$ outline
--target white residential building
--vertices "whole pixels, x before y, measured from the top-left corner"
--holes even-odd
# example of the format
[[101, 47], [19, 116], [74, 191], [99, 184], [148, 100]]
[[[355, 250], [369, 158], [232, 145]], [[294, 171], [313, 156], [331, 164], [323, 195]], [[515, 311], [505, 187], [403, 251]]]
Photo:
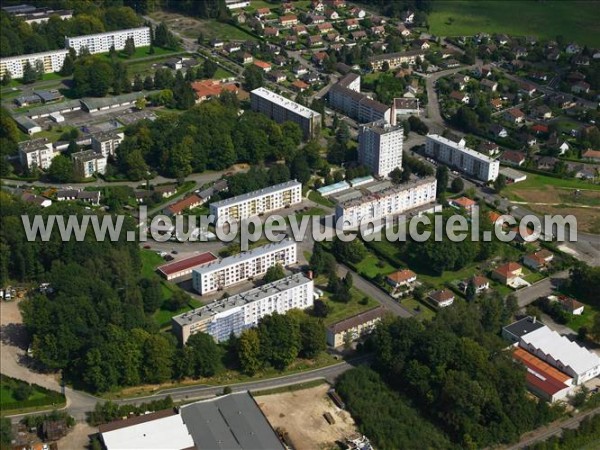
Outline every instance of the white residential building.
[[78, 152], [71, 155], [74, 165], [74, 173], [79, 178], [90, 178], [96, 173], [103, 174], [106, 172], [107, 158], [103, 155], [92, 150], [83, 150], [85, 151]]
[[251, 91], [251, 106], [253, 111], [261, 112], [278, 123], [289, 121], [297, 123], [303, 132], [305, 139], [311, 138], [319, 135], [321, 124], [321, 114], [282, 96], [265, 88], [261, 87]]
[[34, 69], [38, 66], [42, 66], [45, 73], [59, 72], [62, 69], [66, 55], [68, 54], [68, 50], [56, 50], [45, 52], [29, 54], [3, 58], [0, 58], [0, 77], [4, 76], [6, 72], [10, 73], [11, 78], [15, 79], [19, 79], [23, 77], [24, 67], [28, 61]]
[[91, 141], [92, 149], [96, 152], [101, 154], [106, 157], [115, 155], [116, 150], [124, 138], [124, 133], [120, 132], [110, 131], [93, 134], [91, 137]]
[[241, 220], [291, 206], [302, 201], [302, 184], [294, 180], [244, 194], [228, 199], [210, 204], [210, 213], [214, 215], [216, 219]]
[[61, 153], [55, 152], [52, 143], [45, 138], [37, 139], [30, 141], [26, 141], [19, 143], [19, 153], [21, 165], [25, 168], [32, 169], [37, 168], [45, 170], [49, 168], [53, 158]]
[[342, 229], [348, 229], [360, 227], [361, 221], [376, 221], [385, 217], [398, 214], [427, 204], [435, 202], [437, 181], [432, 177], [428, 177], [410, 183], [395, 185], [388, 181], [380, 182], [365, 188], [361, 196], [340, 202], [336, 205], [335, 220], [343, 220]]
[[574, 384], [578, 385], [588, 380], [600, 375], [600, 358], [595, 354], [564, 337], [546, 326], [543, 326], [522, 336], [519, 341], [519, 346], [561, 371], [573, 377]]
[[275, 312], [283, 314], [292, 309], [305, 309], [313, 306], [314, 296], [314, 289], [313, 280], [299, 273], [227, 298], [222, 299], [172, 318], [172, 330], [183, 345], [190, 336], [199, 332], [210, 334], [218, 343], [229, 339], [232, 333], [238, 336], [246, 329], [256, 326], [260, 319]]
[[370, 168], [373, 175], [378, 176], [386, 177], [396, 168], [402, 168], [403, 134], [403, 128], [400, 126], [394, 126], [383, 120], [361, 126], [359, 130], [359, 136], [358, 159], [360, 163]]
[[246, 252], [231, 256], [192, 271], [193, 289], [202, 295], [220, 290], [237, 283], [265, 274], [269, 268], [278, 264], [285, 266], [297, 263], [297, 244], [290, 239], [285, 239], [279, 242], [265, 245]]
[[493, 181], [498, 177], [500, 162], [467, 147], [461, 142], [457, 143], [436, 134], [432, 134], [427, 136], [425, 148], [425, 153], [439, 162], [450, 166], [461, 172], [486, 182]]
[[136, 48], [151, 46], [151, 35], [149, 26], [130, 29], [120, 30], [103, 33], [81, 36], [65, 38], [65, 47], [74, 49], [79, 54], [82, 48], [86, 47], [91, 54], [104, 53], [108, 53], [113, 45], [116, 51], [124, 50], [127, 39], [132, 37]]

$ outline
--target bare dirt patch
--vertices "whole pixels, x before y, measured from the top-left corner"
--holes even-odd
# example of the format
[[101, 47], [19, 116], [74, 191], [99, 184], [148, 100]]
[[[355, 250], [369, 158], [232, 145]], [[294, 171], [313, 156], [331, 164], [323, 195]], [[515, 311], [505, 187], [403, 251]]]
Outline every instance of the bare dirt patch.
[[[355, 423], [350, 414], [334, 405], [326, 393], [330, 386], [325, 384], [312, 388], [303, 390], [255, 397], [256, 401], [270, 422], [274, 429], [280, 429], [288, 433], [295, 449], [300, 450], [306, 450], [325, 449], [334, 446], [336, 441], [343, 441], [347, 438], [354, 437], [358, 435]], [[336, 422], [331, 426], [324, 417], [324, 413], [330, 413]]]
[[577, 219], [577, 228], [580, 232], [600, 234], [600, 208], [584, 208], [560, 206], [540, 205], [530, 205], [531, 209], [540, 214], [563, 215], [574, 215]]
[[98, 433], [98, 427], [92, 427], [83, 421], [75, 425], [66, 436], [59, 440], [57, 443], [59, 449], [67, 449], [71, 450], [80, 449], [82, 450], [87, 449], [90, 443], [89, 436]]

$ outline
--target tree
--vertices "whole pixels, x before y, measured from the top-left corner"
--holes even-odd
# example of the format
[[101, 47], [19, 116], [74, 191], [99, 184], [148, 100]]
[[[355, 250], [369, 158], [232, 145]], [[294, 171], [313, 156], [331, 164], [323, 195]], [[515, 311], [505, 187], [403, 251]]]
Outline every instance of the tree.
[[143, 81], [140, 74], [136, 74], [134, 77], [133, 85], [132, 87], [133, 91], [138, 92], [143, 90]]
[[506, 186], [506, 178], [503, 174], [499, 174], [495, 181], [494, 182], [494, 190], [498, 193], [500, 193]]
[[11, 420], [7, 418], [3, 417], [0, 420], [0, 443], [4, 447], [9, 448], [11, 445], [13, 439], [12, 428]]
[[456, 177], [452, 180], [451, 185], [451, 191], [455, 193], [459, 193], [463, 191], [464, 187], [464, 183], [461, 177]]
[[171, 343], [166, 335], [154, 334], [148, 336], [143, 347], [144, 360], [143, 375], [143, 379], [149, 383], [161, 383], [171, 379], [173, 373], [172, 370], [173, 357], [175, 348]]
[[10, 84], [12, 80], [11, 72], [8, 70], [7, 69], [2, 77], [1, 84], [4, 86], [6, 86]]
[[261, 356], [261, 348], [259, 334], [256, 329], [249, 329], [243, 331], [238, 340], [237, 354], [240, 364], [242, 372], [251, 376], [261, 369], [262, 365]]
[[243, 85], [244, 89], [249, 92], [255, 89], [263, 86], [264, 82], [263, 71], [255, 65], [250, 65], [244, 70], [243, 75], [244, 80]]
[[322, 322], [316, 318], [308, 317], [304, 317], [300, 324], [300, 331], [302, 346], [301, 352], [303, 356], [310, 359], [315, 358], [320, 353], [326, 350], [326, 330]]
[[70, 53], [65, 56], [65, 57], [62, 68], [61, 67], [60, 74], [63, 76], [70, 76], [73, 74], [75, 65], [74, 59], [71, 55]]
[[447, 166], [439, 165], [436, 170], [437, 188], [437, 194], [438, 196], [446, 191], [447, 189], [449, 178], [449, 171]]
[[18, 382], [18, 384], [13, 391], [13, 395], [16, 400], [21, 402], [29, 399], [33, 392], [33, 387], [29, 383], [23, 382]]
[[389, 175], [389, 176], [391, 180], [394, 184], [398, 184], [402, 183], [402, 175], [403, 171], [399, 168], [398, 167], [391, 171]]
[[143, 89], [146, 90], [150, 90], [154, 89], [154, 83], [153, 78], [149, 75], [147, 75], [144, 79], [143, 85]]
[[358, 263], [364, 259], [367, 254], [367, 251], [362, 241], [358, 239], [354, 239], [348, 242], [345, 242], [339, 239], [334, 239], [332, 250], [338, 260], [351, 263], [353, 264]]
[[281, 315], [277, 313], [273, 313], [272, 315], [264, 317], [259, 323], [258, 330], [261, 346], [261, 354], [263, 359], [268, 362], [275, 368], [279, 370], [283, 370], [295, 360], [301, 348], [301, 339], [299, 325], [296, 320], [286, 315]]
[[30, 84], [36, 81], [37, 81], [39, 75], [38, 74], [37, 70], [33, 67], [29, 61], [28, 60], [23, 68], [23, 75], [22, 82], [25, 84]]
[[419, 118], [415, 116], [410, 116], [408, 120], [408, 124], [410, 125], [410, 130], [422, 135], [426, 135], [429, 131], [429, 129], [427, 125]]
[[135, 45], [133, 38], [131, 36], [126, 39], [125, 46], [123, 51], [127, 56], [129, 58], [134, 55], [136, 50]]
[[91, 96], [96, 97], [102, 97], [106, 96], [115, 79], [111, 64], [98, 57], [90, 56], [77, 59], [73, 75], [74, 89], [79, 97]]
[[384, 61], [383, 65], [382, 66], [382, 71], [384, 72], [388, 72], [390, 70], [390, 66], [388, 61]]
[[205, 333], [199, 332], [190, 336], [186, 344], [191, 350], [193, 361], [194, 372], [195, 376], [206, 377], [213, 376], [218, 373], [223, 369], [222, 356], [222, 350], [211, 336]]
[[311, 177], [311, 173], [310, 168], [307, 162], [305, 154], [299, 153], [298, 152], [292, 161], [290, 170], [292, 178], [293, 178], [304, 184], [305, 184], [309, 181]]
[[57, 182], [61, 183], [65, 183], [69, 182], [73, 180], [73, 166], [71, 160], [66, 156], [62, 155], [58, 155], [53, 158], [50, 166], [48, 170], [48, 175], [51, 180]]
[[285, 272], [282, 265], [280, 264], [276, 264], [276, 265], [269, 267], [269, 268], [263, 278], [264, 283], [271, 283], [275, 281], [279, 280], [285, 277]]
[[218, 69], [218, 67], [217, 63], [213, 60], [209, 58], [207, 58], [202, 67], [202, 78], [205, 78], [210, 79], [214, 77]]

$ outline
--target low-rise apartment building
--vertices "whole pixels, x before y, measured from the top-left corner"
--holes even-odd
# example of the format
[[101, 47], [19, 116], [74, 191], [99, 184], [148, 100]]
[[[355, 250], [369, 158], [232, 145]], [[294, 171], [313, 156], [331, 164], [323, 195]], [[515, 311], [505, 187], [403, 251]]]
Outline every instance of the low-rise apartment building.
[[43, 138], [30, 141], [24, 141], [19, 144], [19, 155], [21, 164], [24, 168], [31, 169], [37, 168], [45, 170], [49, 168], [53, 158], [59, 154], [59, 152], [55, 152], [52, 144], [47, 138]]
[[106, 173], [107, 157], [99, 153], [97, 153], [93, 150], [83, 150], [85, 151], [78, 152], [71, 155], [74, 165], [74, 173], [77, 178], [87, 178], [92, 177], [95, 173], [102, 174]]
[[417, 58], [423, 59], [425, 55], [425, 52], [421, 50], [413, 50], [410, 51], [377, 55], [370, 58], [369, 61], [373, 70], [382, 70], [385, 63], [389, 63], [389, 69], [394, 69], [400, 66], [404, 63], [411, 65], [416, 64]]
[[435, 202], [437, 181], [434, 177], [429, 177], [399, 185], [395, 185], [388, 181], [380, 182], [365, 187], [361, 187], [362, 195], [356, 198], [352, 198], [346, 201], [340, 201], [336, 206], [335, 221], [343, 220], [342, 229], [350, 229], [359, 227], [361, 222], [374, 221], [397, 214], [431, 203]]
[[233, 220], [238, 221], [251, 217], [267, 213], [302, 202], [302, 185], [300, 182], [293, 180], [248, 193], [210, 204], [210, 213], [214, 215], [217, 220]]
[[337, 83], [332, 86], [328, 93], [328, 101], [331, 107], [356, 120], [361, 123], [375, 122], [382, 120], [392, 123], [392, 108], [368, 97], [360, 92], [361, 86], [360, 76], [353, 73], [349, 73]]
[[172, 321], [172, 330], [182, 344], [186, 344], [188, 337], [201, 331], [212, 336], [216, 342], [222, 342], [228, 340], [232, 334], [238, 336], [246, 329], [256, 326], [260, 319], [275, 312], [283, 314], [292, 309], [305, 309], [313, 306], [314, 296], [314, 289], [313, 280], [299, 273], [227, 298], [219, 300], [202, 307], [174, 317]]
[[120, 132], [112, 131], [107, 131], [94, 134], [91, 137], [91, 141], [92, 149], [96, 152], [106, 157], [113, 156], [115, 155], [116, 150], [124, 138], [124, 133]]
[[297, 244], [290, 239], [285, 239], [279, 242], [268, 244], [242, 253], [225, 258], [220, 261], [209, 264], [201, 268], [193, 270], [192, 275], [193, 287], [195, 291], [202, 295], [217, 291], [240, 282], [265, 274], [269, 268], [278, 264], [285, 266], [297, 263]]
[[91, 54], [104, 53], [109, 52], [112, 46], [117, 51], [124, 50], [127, 39], [132, 38], [136, 48], [151, 46], [151, 33], [149, 27], [135, 28], [81, 36], [65, 38], [65, 47], [74, 49], [79, 55], [82, 48], [86, 48]]
[[439, 162], [450, 166], [461, 172], [485, 182], [493, 181], [498, 177], [500, 165], [499, 161], [482, 154], [465, 146], [460, 142], [457, 143], [442, 136], [434, 134], [427, 136], [425, 148], [425, 154]]
[[338, 348], [348, 343], [356, 341], [370, 333], [385, 314], [385, 309], [380, 306], [356, 315], [333, 324], [328, 327], [326, 332], [327, 344], [334, 348]]

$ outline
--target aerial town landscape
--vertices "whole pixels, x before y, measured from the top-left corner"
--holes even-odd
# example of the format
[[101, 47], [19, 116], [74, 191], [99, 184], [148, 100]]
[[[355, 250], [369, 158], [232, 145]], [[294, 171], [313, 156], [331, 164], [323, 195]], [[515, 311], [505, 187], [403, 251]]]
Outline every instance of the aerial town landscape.
[[2, 0], [0, 18], [0, 450], [101, 449], [245, 449], [350, 450], [391, 449], [600, 449], [600, 7], [592, 0]]

